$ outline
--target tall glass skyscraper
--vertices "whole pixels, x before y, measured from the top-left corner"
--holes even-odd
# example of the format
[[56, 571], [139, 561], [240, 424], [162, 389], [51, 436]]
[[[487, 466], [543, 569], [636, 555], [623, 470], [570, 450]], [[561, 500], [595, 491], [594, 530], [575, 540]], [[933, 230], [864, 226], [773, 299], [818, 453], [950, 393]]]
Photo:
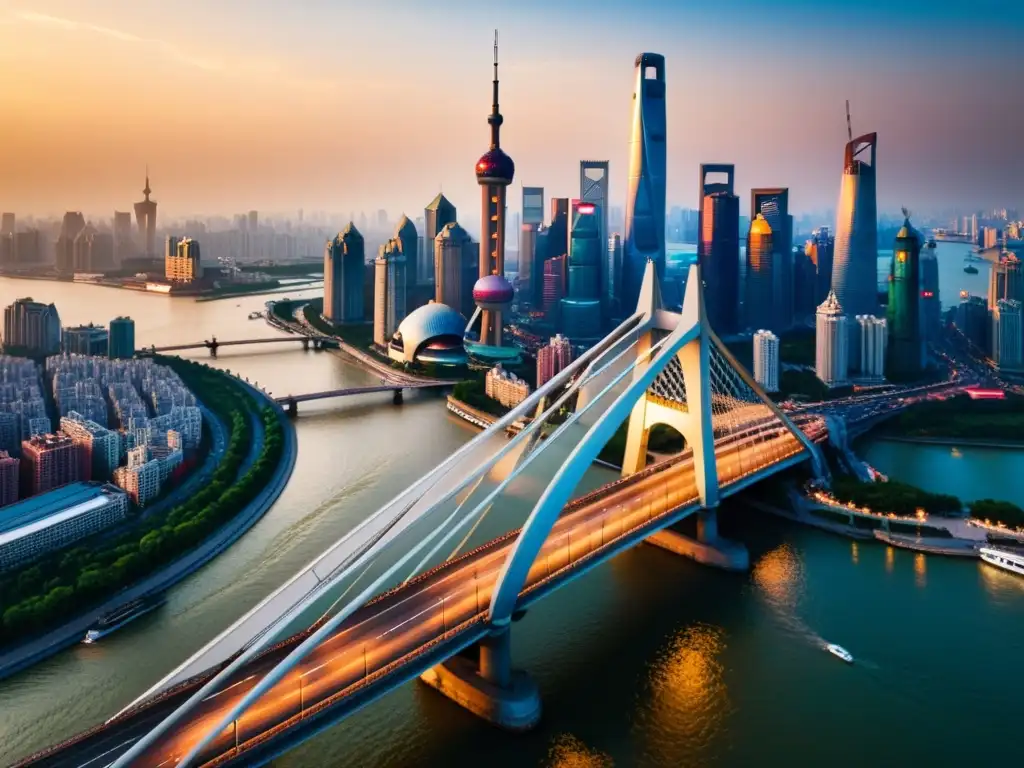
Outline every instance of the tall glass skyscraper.
[[924, 363], [924, 349], [920, 325], [920, 255], [922, 244], [922, 236], [911, 226], [908, 216], [896, 237], [889, 275], [887, 316], [888, 338], [886, 361], [886, 374], [898, 380], [915, 377], [920, 372]]
[[[580, 198], [582, 202], [594, 204], [600, 219], [600, 241], [606, 242], [609, 232], [609, 210], [608, 199], [609, 177], [609, 161], [601, 161], [581, 160], [580, 165]], [[610, 278], [607, 267], [607, 260], [602, 259], [599, 271], [599, 296], [605, 308], [610, 307], [612, 297], [609, 293]], [[570, 255], [570, 275], [572, 259]]]
[[777, 306], [779, 270], [775, 269], [774, 234], [767, 220], [762, 214], [758, 213], [751, 223], [747, 241], [744, 313], [746, 326], [752, 330], [761, 329], [775, 330], [778, 317]]
[[351, 221], [333, 240], [327, 242], [325, 249], [324, 270], [324, 292], [323, 315], [334, 324], [362, 322], [364, 311], [363, 284], [366, 272], [364, 246], [364, 238]]
[[[846, 144], [844, 159], [844, 169], [838, 206], [832, 281], [832, 288], [843, 310], [850, 316], [877, 314], [877, 229], [876, 164], [877, 134], [871, 133], [855, 138]], [[851, 349], [850, 361], [860, 361], [859, 349]], [[865, 152], [869, 153], [869, 160], [862, 159]], [[855, 334], [851, 340], [857, 344]]]
[[660, 54], [642, 53], [635, 60], [635, 84], [629, 156], [628, 185], [625, 215], [625, 238], [623, 254], [623, 284], [621, 302], [626, 311], [631, 311], [638, 299], [646, 262], [653, 259], [658, 278], [664, 278], [665, 259], [666, 139], [665, 58]]
[[537, 249], [537, 234], [543, 222], [544, 187], [523, 187], [522, 189], [522, 221], [520, 231], [518, 262], [518, 276], [521, 290], [524, 286], [529, 292], [535, 280], [542, 280], [544, 254]]
[[602, 264], [607, 262], [602, 257], [604, 252], [601, 231], [603, 227], [601, 207], [592, 203], [577, 201], [573, 203], [573, 214], [568, 261], [568, 288], [566, 297], [561, 301], [561, 324], [563, 333], [577, 344], [600, 338], [601, 324], [600, 280]]
[[455, 207], [444, 195], [439, 193], [424, 209], [424, 229], [423, 246], [420, 250], [416, 280], [419, 285], [431, 283], [435, 280], [435, 266], [434, 261], [436, 236], [448, 225], [457, 221], [457, 212]]
[[[751, 190], [751, 200], [750, 215], [752, 220], [761, 214], [771, 228], [773, 251], [769, 262], [772, 276], [773, 306], [773, 316], [766, 319], [769, 324], [755, 323], [755, 327], [765, 327], [781, 333], [792, 325], [794, 309], [793, 239], [792, 220], [788, 210], [788, 188], [756, 188]], [[749, 266], [746, 279], [750, 280]]]
[[[698, 255], [705, 286], [706, 313], [712, 328], [719, 334], [735, 334], [739, 329], [739, 262], [740, 256], [739, 233], [739, 199], [734, 193], [735, 166], [730, 164], [701, 164], [699, 174]], [[726, 182], [707, 182], [708, 175], [713, 174], [726, 174]]]

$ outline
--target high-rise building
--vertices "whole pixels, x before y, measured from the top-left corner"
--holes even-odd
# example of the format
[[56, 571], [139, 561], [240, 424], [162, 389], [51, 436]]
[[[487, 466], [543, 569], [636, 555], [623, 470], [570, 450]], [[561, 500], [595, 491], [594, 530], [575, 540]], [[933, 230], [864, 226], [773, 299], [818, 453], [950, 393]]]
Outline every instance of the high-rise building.
[[[580, 160], [580, 202], [594, 204], [600, 215], [600, 228], [599, 239], [602, 244], [606, 243], [609, 236], [609, 161]], [[599, 278], [598, 295], [605, 309], [609, 309], [613, 297], [609, 295], [608, 287], [610, 282], [607, 260], [602, 258], [599, 262]]]
[[[160, 495], [161, 461], [154, 459], [139, 463], [133, 463], [128, 466], [118, 468], [113, 472], [114, 481], [132, 500], [136, 506], [143, 508], [151, 501]], [[139, 446], [145, 451], [145, 446]]]
[[[734, 193], [735, 166], [730, 164], [701, 164], [699, 172], [698, 258], [704, 282], [704, 292], [708, 322], [719, 335], [735, 334], [739, 329], [739, 266], [740, 254], [739, 231], [739, 199]], [[725, 182], [707, 182], [708, 174], [726, 174]]]
[[179, 239], [168, 236], [166, 246], [167, 252], [165, 256], [165, 277], [169, 282], [190, 283], [203, 277], [203, 269], [201, 261], [201, 250], [198, 241], [188, 237]]
[[110, 359], [130, 359], [134, 357], [135, 351], [135, 325], [133, 320], [126, 316], [120, 316], [110, 321], [109, 332], [108, 355]]
[[70, 211], [64, 214], [55, 249], [57, 270], [60, 274], [69, 275], [75, 271], [74, 247], [76, 238], [86, 227], [85, 219], [81, 212]]
[[857, 368], [862, 379], [871, 380], [882, 380], [885, 375], [886, 353], [889, 336], [887, 320], [870, 315], [860, 315], [855, 318], [856, 326], [859, 337], [859, 348], [860, 360]]
[[846, 384], [848, 379], [848, 350], [850, 334], [847, 328], [847, 319], [834, 292], [830, 291], [824, 302], [816, 310], [816, 374], [821, 381], [831, 387]]
[[17, 300], [12, 304], [5, 308], [3, 341], [5, 349], [9, 354], [13, 350], [32, 356], [44, 356], [55, 355], [60, 351], [61, 335], [60, 317], [54, 304], [46, 305], [28, 298]]
[[779, 354], [780, 345], [779, 337], [770, 331], [762, 329], [757, 331], [753, 337], [753, 364], [755, 381], [767, 392], [777, 392], [779, 388], [779, 369], [780, 365]]
[[926, 343], [937, 339], [942, 323], [942, 311], [940, 299], [939, 271], [934, 249], [926, 248], [920, 258], [921, 278], [921, 285], [920, 318], [923, 337]]
[[1015, 300], [999, 299], [992, 313], [992, 356], [999, 368], [1005, 370], [1020, 370], [1024, 361], [1024, 336], [1022, 332], [1022, 302]]
[[567, 255], [564, 254], [547, 260], [544, 265], [544, 269], [542, 289], [542, 307], [548, 322], [556, 326], [560, 325], [560, 311], [561, 300], [565, 298], [567, 278]]
[[[876, 164], [877, 134], [869, 133], [847, 142], [844, 158], [844, 169], [838, 207], [833, 268], [832, 287], [840, 304], [848, 315], [875, 314], [877, 307], [877, 227]], [[852, 349], [852, 360], [859, 362], [859, 351]], [[857, 335], [851, 327], [851, 340], [856, 345]], [[866, 162], [860, 155], [869, 150], [870, 159]]]
[[21, 479], [20, 485], [22, 498], [32, 496], [84, 479], [81, 475], [81, 466], [78, 447], [71, 438], [63, 435], [36, 435], [22, 442]]
[[156, 257], [155, 245], [157, 202], [150, 199], [151, 192], [147, 168], [145, 187], [143, 191], [144, 200], [134, 204], [136, 220], [140, 235], [143, 240], [145, 257], [151, 259]]
[[537, 351], [537, 388], [541, 387], [553, 378], [570, 364], [573, 358], [572, 347], [569, 339], [558, 333], [556, 336], [551, 338], [548, 344]]
[[538, 240], [537, 234], [543, 224], [544, 208], [544, 187], [524, 187], [522, 189], [522, 222], [520, 230], [518, 275], [521, 288], [525, 288], [528, 296], [532, 296], [532, 283], [542, 275], [544, 254], [537, 249]]
[[434, 282], [435, 278], [435, 243], [438, 236], [447, 224], [455, 224], [457, 213], [455, 206], [440, 192], [427, 206], [424, 211], [424, 243], [417, 273], [417, 283], [421, 285]]
[[485, 395], [498, 402], [508, 408], [513, 408], [518, 405], [530, 395], [530, 388], [528, 383], [511, 372], [504, 369], [499, 362], [485, 374]]
[[814, 290], [813, 306], [817, 307], [827, 296], [831, 288], [832, 281], [835, 238], [831, 235], [828, 227], [820, 227], [812, 231], [811, 239], [805, 243], [805, 252], [811, 259], [815, 267], [816, 275]]
[[[778, 331], [785, 330], [792, 326], [794, 309], [793, 238], [793, 223], [788, 207], [789, 188], [753, 188], [751, 192], [750, 216], [752, 220], [758, 215], [763, 216], [771, 228], [773, 253], [770, 262], [774, 300], [774, 316], [769, 327]], [[750, 280], [749, 268], [745, 279]]]
[[0, 455], [0, 508], [17, 502], [19, 495], [19, 458], [11, 457], [7, 450], [1, 450]]
[[653, 260], [659, 280], [664, 278], [665, 261], [666, 165], [666, 110], [665, 57], [655, 53], [642, 53], [635, 59], [635, 82], [629, 151], [628, 185], [626, 201], [623, 256], [623, 283], [619, 305], [624, 308], [636, 307], [647, 260]]
[[607, 293], [609, 300], [609, 312], [612, 318], [619, 318], [623, 310], [619, 300], [622, 292], [623, 243], [621, 234], [614, 232], [610, 236], [607, 242], [607, 250], [606, 254], [608, 282]]
[[16, 230], [16, 217], [14, 212], [4, 212], [0, 217], [0, 235], [13, 235]]
[[575, 200], [573, 204], [570, 249], [568, 256], [568, 281], [566, 297], [561, 300], [561, 326], [563, 331], [578, 343], [584, 343], [596, 340], [601, 336], [601, 308], [600, 291], [602, 266], [607, 260], [603, 258], [605, 241], [601, 235], [603, 214], [599, 205]]
[[990, 311], [995, 309], [997, 302], [1002, 299], [1024, 301], [1024, 264], [1013, 252], [1005, 251], [999, 259], [991, 264], [988, 294], [988, 307]]
[[93, 355], [107, 356], [109, 345], [107, 329], [102, 326], [97, 326], [93, 324], [79, 326], [64, 328], [62, 332], [62, 347], [64, 352], [68, 354]]
[[0, 266], [8, 267], [16, 264], [16, 255], [15, 248], [16, 242], [14, 234], [8, 234], [0, 233]]
[[248, 232], [255, 233], [258, 231], [259, 222], [258, 211], [254, 210], [250, 210], [247, 215], [248, 227]]
[[897, 233], [890, 268], [888, 291], [887, 322], [889, 337], [888, 341], [886, 373], [897, 380], [912, 378], [920, 373], [925, 363], [925, 357], [920, 318], [921, 296], [920, 256], [922, 241], [920, 234], [915, 230], [906, 216], [903, 226]]
[[979, 296], [972, 296], [966, 291], [961, 291], [960, 299], [955, 316], [955, 324], [960, 333], [972, 344], [986, 353], [989, 349], [990, 314], [984, 298]]
[[[478, 160], [475, 167], [477, 181], [481, 188], [481, 236], [479, 260], [479, 279], [488, 281], [487, 285], [495, 290], [499, 289], [502, 296], [507, 295], [505, 272], [506, 204], [506, 191], [514, 176], [515, 167], [513, 161], [500, 147], [500, 128], [504, 120], [499, 110], [498, 52], [497, 37], [495, 33], [492, 92], [492, 110], [488, 118], [491, 136], [489, 149]], [[502, 347], [502, 303], [487, 302], [487, 306], [479, 304], [481, 310], [479, 344], [486, 347]], [[499, 286], [497, 280], [489, 280], [493, 275], [505, 284]]]
[[762, 214], [757, 213], [751, 223], [747, 239], [744, 313], [746, 327], [774, 330], [781, 330], [778, 312], [778, 299], [780, 292], [781, 271], [777, 267], [773, 242], [774, 234], [769, 223]]
[[415, 284], [418, 253], [419, 236], [415, 225], [403, 212], [396, 225], [393, 237], [404, 261], [403, 268], [406, 274], [403, 281], [407, 295], [410, 287]]
[[407, 314], [406, 295], [406, 259], [402, 251], [401, 241], [396, 237], [381, 245], [375, 263], [374, 294], [374, 343], [385, 348]]
[[87, 225], [75, 238], [73, 249], [74, 272], [97, 273], [112, 269], [114, 265], [114, 239], [111, 233], [97, 231], [93, 226]]
[[[435, 302], [446, 305], [467, 316], [471, 316], [472, 312], [471, 305], [467, 305], [466, 298], [475, 280], [478, 251], [469, 234], [457, 222], [449, 222], [435, 238], [434, 258], [435, 274], [434, 280], [435, 290]], [[466, 286], [467, 280], [470, 287], [468, 291]]]
[[324, 264], [324, 291], [323, 316], [336, 325], [363, 321], [364, 312], [363, 283], [365, 275], [365, 263], [364, 238], [351, 222], [332, 240], [327, 242], [325, 249]]
[[115, 211], [113, 221], [114, 259], [115, 265], [120, 266], [125, 260], [135, 256], [132, 231], [131, 212]]
[[120, 460], [120, 437], [118, 433], [107, 429], [101, 425], [72, 411], [60, 420], [60, 432], [72, 439], [78, 448], [80, 467], [79, 477], [83, 480], [110, 480]]
[[42, 259], [41, 236], [37, 228], [14, 233], [14, 259], [20, 265], [28, 265], [40, 263]]

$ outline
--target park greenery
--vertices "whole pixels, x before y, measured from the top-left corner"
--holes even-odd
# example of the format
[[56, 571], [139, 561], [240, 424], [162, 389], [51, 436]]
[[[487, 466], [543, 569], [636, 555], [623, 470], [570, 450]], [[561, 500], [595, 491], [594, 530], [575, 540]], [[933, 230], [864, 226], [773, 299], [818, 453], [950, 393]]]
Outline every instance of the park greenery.
[[1011, 528], [1024, 528], [1024, 511], [1018, 506], [1009, 502], [989, 499], [976, 500], [970, 504], [970, 511], [971, 517], [980, 521], [988, 521], [992, 523], [1002, 523]]
[[882, 428], [886, 433], [908, 437], [949, 438], [1008, 441], [1021, 441], [1024, 437], [1024, 397], [1007, 393], [1004, 399], [990, 399], [972, 400], [966, 394], [944, 400], [929, 400], [913, 405], [895, 418], [885, 423]]
[[482, 377], [475, 377], [457, 383], [453, 388], [452, 395], [454, 399], [480, 411], [499, 417], [504, 416], [510, 409], [485, 394], [485, 385]]
[[[226, 451], [209, 480], [194, 496], [161, 514], [140, 518], [124, 526], [124, 532], [112, 537], [101, 534], [0, 576], [0, 647], [54, 628], [70, 616], [101, 602], [192, 550], [231, 518], [243, 511], [267, 485], [284, 453], [284, 430], [276, 409], [260, 405], [237, 380], [205, 365], [177, 358], [159, 358], [159, 362], [174, 369], [193, 392], [230, 430]], [[251, 464], [245, 463], [254, 442], [253, 420], [259, 420], [264, 437]]]
[[874, 512], [883, 513], [894, 513], [901, 516], [914, 516], [920, 508], [930, 515], [945, 516], [958, 515], [962, 509], [961, 501], [955, 496], [928, 492], [911, 485], [897, 481], [879, 482], [863, 482], [848, 476], [836, 476], [832, 483], [832, 493], [840, 502], [862, 508], [866, 507]]

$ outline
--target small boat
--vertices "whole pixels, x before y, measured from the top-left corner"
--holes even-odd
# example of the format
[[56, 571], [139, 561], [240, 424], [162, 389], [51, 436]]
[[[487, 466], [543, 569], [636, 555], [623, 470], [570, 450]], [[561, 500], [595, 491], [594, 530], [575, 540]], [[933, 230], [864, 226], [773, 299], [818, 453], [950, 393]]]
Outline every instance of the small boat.
[[1008, 571], [1015, 573], [1019, 575], [1024, 575], [1024, 554], [988, 547], [982, 547], [979, 551], [981, 559], [985, 562]]
[[154, 610], [162, 605], [166, 598], [162, 595], [152, 595], [135, 599], [102, 616], [87, 632], [83, 640], [85, 644], [91, 644], [122, 627], [128, 623]]
[[254, 311], [249, 313], [248, 319], [252, 320], [259, 319], [263, 317], [263, 313], [260, 311]]
[[854, 658], [847, 650], [836, 644], [830, 643], [825, 645], [825, 650], [847, 663], [854, 663]]
[[964, 268], [964, 272], [968, 274], [978, 274], [979, 270], [971, 264], [967, 264]]

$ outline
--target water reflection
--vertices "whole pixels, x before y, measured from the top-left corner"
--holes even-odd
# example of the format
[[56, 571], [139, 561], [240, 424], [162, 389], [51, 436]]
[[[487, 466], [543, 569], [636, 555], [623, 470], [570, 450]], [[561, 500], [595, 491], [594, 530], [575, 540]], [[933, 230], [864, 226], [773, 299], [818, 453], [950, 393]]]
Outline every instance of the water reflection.
[[859, 564], [859, 552], [858, 545], [856, 541], [851, 541], [851, 559], [853, 564]]
[[981, 582], [986, 592], [996, 601], [1002, 603], [1016, 603], [1024, 593], [1024, 578], [1000, 569], [979, 560], [978, 566]]
[[892, 573], [894, 569], [895, 549], [890, 546], [886, 546], [885, 563], [885, 568], [888, 573]]
[[769, 602], [778, 607], [784, 607], [793, 610], [804, 587], [803, 562], [795, 550], [787, 542], [762, 556], [755, 566], [752, 576], [754, 582]]
[[588, 748], [582, 741], [571, 735], [562, 735], [555, 739], [548, 756], [547, 765], [551, 768], [611, 768], [615, 762], [607, 755]]
[[926, 572], [926, 556], [922, 553], [916, 553], [914, 559], [914, 565], [915, 583], [917, 587], [922, 588], [926, 587], [927, 583]]

